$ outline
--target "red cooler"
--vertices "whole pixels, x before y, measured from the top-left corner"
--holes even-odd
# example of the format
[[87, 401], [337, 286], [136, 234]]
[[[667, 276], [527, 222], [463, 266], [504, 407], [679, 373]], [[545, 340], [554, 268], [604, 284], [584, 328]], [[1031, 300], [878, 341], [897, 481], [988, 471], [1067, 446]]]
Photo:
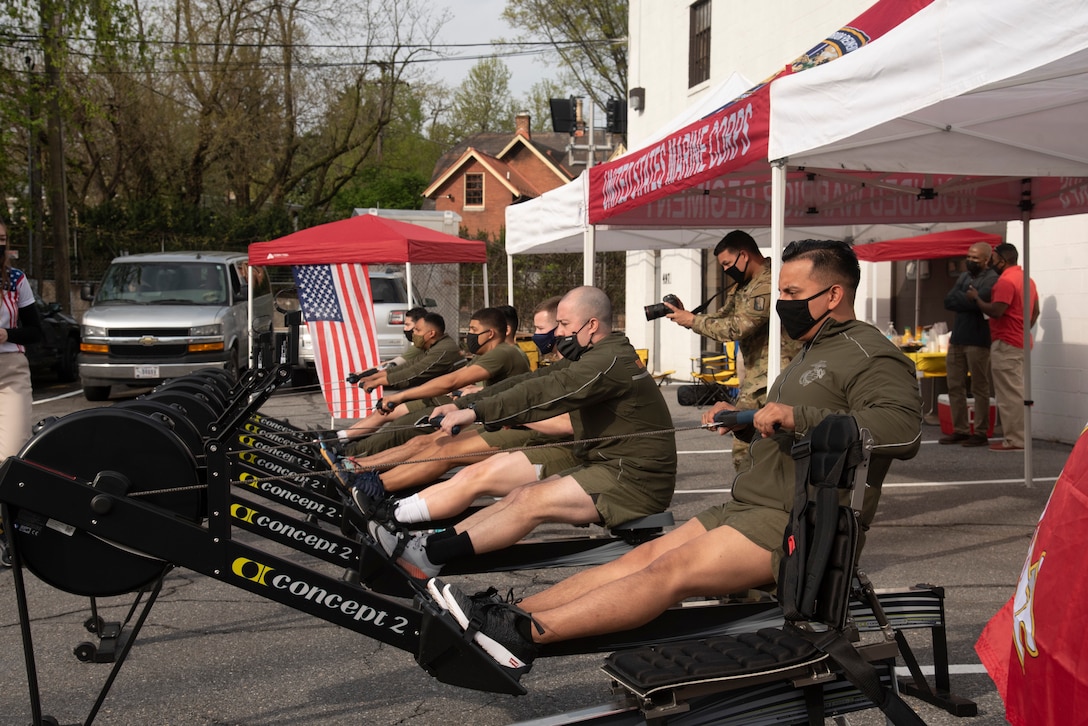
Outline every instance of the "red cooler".
[[[945, 435], [950, 435], [954, 433], [948, 394], [940, 394], [938, 398], [938, 416], [941, 432]], [[997, 414], [995, 398], [990, 398], [989, 426], [986, 434], [988, 438], [992, 437]], [[974, 422], [974, 398], [967, 398], [967, 405], [970, 434], [975, 433]]]

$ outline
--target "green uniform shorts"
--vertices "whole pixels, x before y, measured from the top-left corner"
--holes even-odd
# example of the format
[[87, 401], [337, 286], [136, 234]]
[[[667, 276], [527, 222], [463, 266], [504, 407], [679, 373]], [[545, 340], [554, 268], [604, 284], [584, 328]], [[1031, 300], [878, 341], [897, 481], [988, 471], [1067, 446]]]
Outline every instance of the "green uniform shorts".
[[671, 499], [672, 487], [668, 487], [668, 492], [649, 491], [643, 486], [644, 478], [625, 476], [621, 462], [612, 462], [587, 464], [572, 453], [571, 447], [555, 446], [522, 452], [537, 469], [539, 480], [552, 476], [571, 476], [592, 498], [601, 518], [600, 524], [610, 528], [625, 522], [662, 512], [667, 508]]

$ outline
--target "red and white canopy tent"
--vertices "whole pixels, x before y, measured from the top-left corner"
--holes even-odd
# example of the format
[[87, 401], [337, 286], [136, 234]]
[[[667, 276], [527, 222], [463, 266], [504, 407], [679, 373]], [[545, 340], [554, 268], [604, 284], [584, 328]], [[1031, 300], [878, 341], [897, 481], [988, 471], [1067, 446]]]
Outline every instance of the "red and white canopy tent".
[[[993, 247], [1003, 241], [1001, 236], [969, 228], [944, 231], [859, 245], [854, 248], [859, 260], [864, 262], [917, 261], [942, 258], [963, 257], [972, 245], [983, 242]], [[915, 277], [915, 304], [914, 329], [919, 330], [921, 298], [920, 288], [922, 276], [918, 273]], [[875, 310], [869, 319], [876, 321]]]
[[[594, 223], [709, 227], [716, 220], [772, 225], [772, 255], [780, 257], [785, 226], [860, 224], [901, 221], [968, 222], [1027, 220], [1088, 212], [1088, 159], [1083, 142], [1083, 121], [1088, 112], [1088, 7], [1076, 0], [1057, 0], [1042, 4], [984, 0], [881, 0], [825, 43], [776, 76], [719, 111], [651, 146], [590, 170], [589, 219]], [[1024, 271], [1029, 272], [1029, 237], [1025, 228]], [[1031, 482], [1031, 449], [1027, 449], [1025, 476]], [[779, 328], [771, 325], [771, 346], [778, 346]], [[772, 356], [770, 375], [778, 375], [778, 361]], [[1026, 366], [1025, 390], [1030, 392], [1030, 372]]]
[[364, 334], [371, 328], [374, 316], [366, 264], [405, 264], [408, 289], [412, 291], [411, 264], [480, 263], [484, 264], [485, 306], [488, 299], [486, 284], [487, 248], [483, 241], [467, 240], [421, 226], [368, 213], [302, 230], [271, 241], [252, 244], [249, 248], [250, 278], [249, 289], [253, 290], [253, 268], [265, 266], [289, 266], [310, 273], [321, 267], [330, 268], [318, 276], [323, 286], [323, 307], [333, 312], [319, 323], [307, 314], [315, 349], [315, 357], [322, 389], [334, 418], [357, 418], [367, 402], [366, 395], [342, 379], [345, 372], [364, 370], [378, 364], [377, 345], [373, 335]]

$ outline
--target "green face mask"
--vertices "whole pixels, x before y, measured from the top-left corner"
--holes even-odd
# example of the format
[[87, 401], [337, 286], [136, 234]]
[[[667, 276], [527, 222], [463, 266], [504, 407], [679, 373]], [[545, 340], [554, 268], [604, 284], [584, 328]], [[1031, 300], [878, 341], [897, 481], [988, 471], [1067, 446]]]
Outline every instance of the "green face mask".
[[419, 334], [412, 334], [412, 342], [413, 346], [417, 348], [422, 350], [424, 347], [424, 336]]

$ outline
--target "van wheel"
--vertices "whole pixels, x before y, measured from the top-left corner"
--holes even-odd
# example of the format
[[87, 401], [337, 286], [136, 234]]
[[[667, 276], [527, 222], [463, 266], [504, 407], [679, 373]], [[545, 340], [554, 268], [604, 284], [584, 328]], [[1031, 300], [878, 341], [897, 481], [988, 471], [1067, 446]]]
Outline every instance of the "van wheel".
[[87, 401], [95, 402], [108, 400], [110, 393], [110, 386], [84, 386], [83, 389], [84, 396]]
[[232, 380], [237, 380], [240, 374], [239, 353], [237, 347], [232, 347], [228, 359], [226, 370], [230, 375]]

